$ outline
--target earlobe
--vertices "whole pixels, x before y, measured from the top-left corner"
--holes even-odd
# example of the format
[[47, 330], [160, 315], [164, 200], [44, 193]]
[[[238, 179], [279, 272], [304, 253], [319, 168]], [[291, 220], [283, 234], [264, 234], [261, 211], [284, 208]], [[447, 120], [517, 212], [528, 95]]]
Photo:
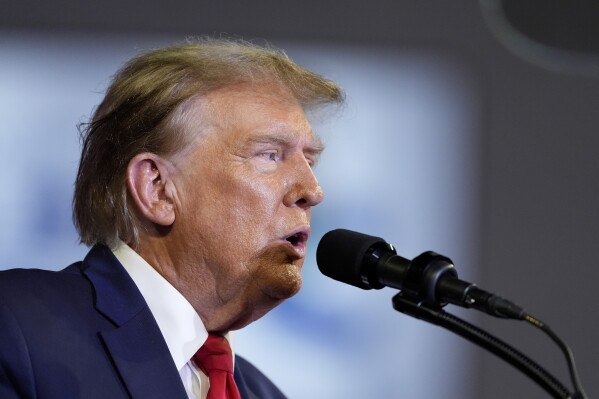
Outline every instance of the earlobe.
[[155, 154], [149, 153], [141, 153], [132, 158], [129, 163], [127, 168], [126, 177], [127, 186], [132, 199], [138, 211], [142, 217], [153, 223], [163, 226], [169, 226], [173, 224], [175, 219], [173, 200], [170, 196], [170, 190], [167, 190], [167, 186], [169, 177], [168, 162], [164, 160]]

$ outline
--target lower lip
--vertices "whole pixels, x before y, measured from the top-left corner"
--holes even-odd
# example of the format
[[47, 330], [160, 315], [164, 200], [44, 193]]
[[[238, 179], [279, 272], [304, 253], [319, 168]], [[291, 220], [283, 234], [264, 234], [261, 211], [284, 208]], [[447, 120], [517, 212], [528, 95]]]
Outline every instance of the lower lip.
[[306, 253], [306, 244], [294, 245], [290, 242], [286, 240], [283, 240], [283, 242], [287, 248], [290, 248], [294, 253], [296, 255], [300, 258], [304, 258]]

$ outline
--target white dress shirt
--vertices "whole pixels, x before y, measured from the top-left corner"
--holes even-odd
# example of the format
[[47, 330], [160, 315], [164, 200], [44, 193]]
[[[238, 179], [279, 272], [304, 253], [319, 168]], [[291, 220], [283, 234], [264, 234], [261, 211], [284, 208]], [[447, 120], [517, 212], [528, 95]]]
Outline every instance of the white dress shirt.
[[[204, 343], [207, 339], [208, 333], [200, 317], [192, 306], [177, 289], [176, 289], [136, 252], [122, 241], [113, 252], [116, 257], [134, 281], [149, 307], [161, 331], [181, 378], [189, 399], [205, 399], [209, 386], [208, 378], [195, 364], [191, 359], [196, 352]], [[231, 345], [231, 337], [228, 333], [225, 336]]]

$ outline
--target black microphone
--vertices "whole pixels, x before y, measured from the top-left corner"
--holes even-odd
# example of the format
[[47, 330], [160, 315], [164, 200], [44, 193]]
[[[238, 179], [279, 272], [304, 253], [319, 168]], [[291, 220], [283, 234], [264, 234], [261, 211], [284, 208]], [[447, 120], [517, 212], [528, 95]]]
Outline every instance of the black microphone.
[[474, 308], [500, 318], [524, 319], [527, 314], [522, 308], [503, 298], [480, 289], [474, 284], [460, 280], [451, 259], [431, 251], [423, 253], [411, 261], [398, 255], [394, 247], [381, 238], [343, 229], [338, 229], [326, 233], [319, 242], [316, 255], [318, 267], [323, 274], [333, 279], [364, 289], [380, 289], [386, 286], [401, 290], [403, 295], [415, 301], [438, 307], [442, 307], [449, 303], [468, 308]]

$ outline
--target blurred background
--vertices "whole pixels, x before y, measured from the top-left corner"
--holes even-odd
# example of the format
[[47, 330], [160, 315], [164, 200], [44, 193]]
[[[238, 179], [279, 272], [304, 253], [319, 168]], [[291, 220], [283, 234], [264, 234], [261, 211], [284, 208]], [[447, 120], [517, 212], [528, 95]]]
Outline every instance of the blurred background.
[[[599, 262], [593, 254], [599, 247], [599, 11], [597, 3], [523, 0], [439, 1], [379, 0], [230, 1], [106, 0], [100, 3], [59, 0], [50, 2], [26, 1], [3, 3], [0, 18], [0, 157], [4, 169], [0, 202], [4, 227], [0, 231], [0, 269], [16, 267], [59, 269], [83, 257], [87, 249], [79, 245], [71, 220], [71, 196], [79, 155], [77, 124], [91, 115], [116, 68], [140, 50], [175, 43], [190, 36], [224, 34], [281, 46], [296, 61], [340, 83], [348, 93], [345, 109], [314, 121], [328, 148], [316, 171], [327, 197], [315, 210], [310, 252], [304, 268], [304, 290], [268, 315], [235, 335], [235, 350], [259, 366], [291, 398], [425, 398], [547, 398], [547, 394], [510, 366], [451, 333], [394, 311], [390, 303], [395, 290], [365, 291], [330, 280], [318, 273], [314, 254], [319, 238], [327, 231], [341, 227], [377, 235], [396, 245], [401, 256], [412, 258], [429, 249], [452, 258], [462, 279], [513, 300], [547, 323], [572, 347], [588, 397], [599, 396], [599, 381], [593, 377], [599, 362], [599, 323], [594, 320], [599, 308]], [[503, 321], [453, 307], [446, 308], [518, 347], [570, 387], [565, 361], [556, 346], [538, 331], [514, 321]]]

